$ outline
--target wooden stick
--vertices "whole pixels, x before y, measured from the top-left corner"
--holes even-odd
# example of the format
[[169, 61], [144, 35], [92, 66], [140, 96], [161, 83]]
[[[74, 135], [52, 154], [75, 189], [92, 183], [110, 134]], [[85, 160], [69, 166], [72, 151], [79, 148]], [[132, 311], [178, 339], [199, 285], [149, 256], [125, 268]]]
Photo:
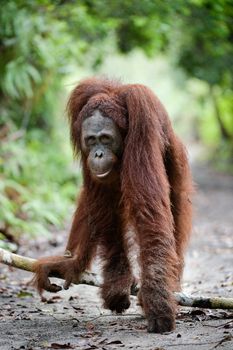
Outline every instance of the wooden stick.
[[[34, 267], [37, 260], [32, 258], [25, 257], [17, 254], [12, 253], [4, 249], [0, 248], [0, 263], [2, 263], [19, 269], [31, 272], [35, 271]], [[96, 274], [91, 272], [86, 271], [82, 274], [81, 279], [78, 280], [73, 282], [75, 284], [85, 284], [99, 287], [101, 283], [100, 282]]]
[[[233, 298], [213, 297], [209, 298], [203, 297], [197, 297], [189, 296], [185, 294], [180, 292], [181, 293], [175, 293], [175, 297], [179, 305], [183, 306], [192, 307], [206, 308], [211, 309], [233, 309]], [[24, 270], [31, 272], [34, 272], [34, 266], [37, 260], [15, 254], [1, 248], [0, 249], [0, 262], [7, 265]], [[73, 282], [76, 284], [85, 284], [100, 287], [101, 283], [96, 274], [87, 271], [82, 274], [80, 279]], [[132, 296], [137, 294], [137, 288], [134, 288], [131, 292]]]
[[193, 307], [203, 308], [214, 309], [233, 309], [233, 298], [215, 297], [209, 297], [211, 298], [199, 296], [193, 297], [195, 296], [189, 296], [181, 292], [179, 293], [175, 293], [176, 301], [177, 299], [178, 304], [182, 306]]

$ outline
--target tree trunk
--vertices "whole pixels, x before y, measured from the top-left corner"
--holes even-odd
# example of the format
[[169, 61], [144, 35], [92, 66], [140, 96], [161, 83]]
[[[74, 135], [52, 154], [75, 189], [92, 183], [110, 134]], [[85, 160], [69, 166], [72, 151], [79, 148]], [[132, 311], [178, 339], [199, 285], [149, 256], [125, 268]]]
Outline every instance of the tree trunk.
[[218, 124], [221, 136], [222, 139], [229, 142], [231, 140], [231, 136], [230, 134], [224, 125], [224, 124], [221, 118], [221, 115], [219, 107], [217, 100], [217, 98], [214, 87], [213, 85], [210, 85], [210, 94], [212, 101], [215, 113], [216, 120]]

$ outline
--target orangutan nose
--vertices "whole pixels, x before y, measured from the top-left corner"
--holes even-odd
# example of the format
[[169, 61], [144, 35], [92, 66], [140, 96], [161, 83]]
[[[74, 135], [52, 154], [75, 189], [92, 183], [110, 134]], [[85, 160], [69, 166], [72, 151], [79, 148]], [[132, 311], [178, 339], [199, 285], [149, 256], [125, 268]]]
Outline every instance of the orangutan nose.
[[101, 158], [102, 158], [104, 154], [105, 153], [101, 150], [97, 150], [95, 153], [95, 158], [98, 158], [96, 157]]

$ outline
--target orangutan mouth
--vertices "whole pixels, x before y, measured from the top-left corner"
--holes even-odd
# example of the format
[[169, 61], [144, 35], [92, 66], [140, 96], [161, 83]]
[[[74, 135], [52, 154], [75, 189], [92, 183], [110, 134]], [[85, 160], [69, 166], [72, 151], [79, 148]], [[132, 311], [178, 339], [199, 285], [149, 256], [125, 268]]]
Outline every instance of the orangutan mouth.
[[112, 169], [108, 170], [107, 172], [100, 174], [96, 174], [96, 177], [99, 178], [103, 178], [109, 175]]

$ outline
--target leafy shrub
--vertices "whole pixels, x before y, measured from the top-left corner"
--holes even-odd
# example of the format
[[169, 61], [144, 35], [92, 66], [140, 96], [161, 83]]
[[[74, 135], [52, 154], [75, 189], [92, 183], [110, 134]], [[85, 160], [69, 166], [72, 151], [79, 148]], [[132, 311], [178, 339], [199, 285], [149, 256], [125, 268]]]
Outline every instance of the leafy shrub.
[[71, 157], [64, 153], [64, 149], [55, 137], [51, 141], [50, 137], [46, 139], [45, 134], [37, 130], [36, 132], [31, 131], [25, 138], [21, 137], [14, 140], [14, 135], [17, 136], [17, 132], [10, 134], [3, 140], [1, 140], [0, 157], [0, 233], [5, 231], [16, 238], [24, 234], [32, 236], [43, 234], [48, 234], [50, 225], [61, 227], [65, 219], [71, 215], [71, 208], [77, 194], [77, 185], [79, 185], [81, 180], [80, 172], [71, 167]]

